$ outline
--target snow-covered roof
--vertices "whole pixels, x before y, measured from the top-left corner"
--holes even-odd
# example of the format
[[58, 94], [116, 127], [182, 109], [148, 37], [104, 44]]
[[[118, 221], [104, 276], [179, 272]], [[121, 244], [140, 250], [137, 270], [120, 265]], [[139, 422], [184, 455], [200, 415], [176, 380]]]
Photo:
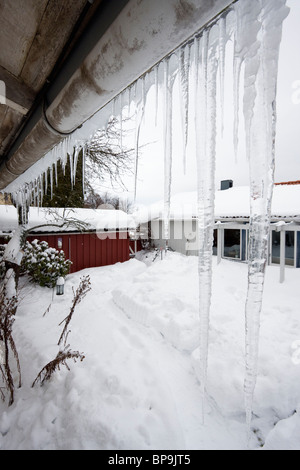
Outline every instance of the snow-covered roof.
[[[250, 217], [250, 190], [248, 186], [244, 186], [242, 187], [233, 187], [227, 190], [216, 192], [215, 207], [215, 213], [217, 218], [239, 217]], [[300, 185], [275, 185], [273, 189], [273, 194], [271, 210], [272, 219], [283, 218], [300, 219]]]
[[[215, 198], [215, 215], [216, 219], [231, 218], [249, 218], [250, 214], [250, 190], [248, 186], [242, 186], [238, 187], [233, 187], [229, 189], [216, 191]], [[300, 185], [274, 185], [272, 208], [272, 219], [287, 218], [300, 222]], [[170, 212], [171, 219], [192, 218], [197, 216], [197, 191], [193, 192], [187, 192], [174, 195], [171, 199]], [[163, 202], [158, 202], [157, 204], [153, 204], [149, 207], [139, 207], [136, 217], [141, 221], [151, 220], [162, 217], [164, 212], [164, 206]]]
[[[32, 228], [32, 232], [75, 232], [80, 230], [80, 224], [85, 231], [122, 230], [126, 230], [134, 227], [134, 223], [131, 217], [126, 213], [120, 210], [88, 209], [64, 209], [57, 208], [53, 209], [30, 207], [29, 216], [28, 229]], [[18, 227], [18, 216], [17, 209], [11, 205], [0, 205], [0, 233], [4, 234], [10, 232]]]

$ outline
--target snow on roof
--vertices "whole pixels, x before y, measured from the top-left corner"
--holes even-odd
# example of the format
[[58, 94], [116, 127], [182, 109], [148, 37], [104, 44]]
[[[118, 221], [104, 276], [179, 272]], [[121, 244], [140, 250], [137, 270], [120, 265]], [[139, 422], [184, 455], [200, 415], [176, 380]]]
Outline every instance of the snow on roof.
[[[120, 210], [86, 209], [71, 209], [57, 208], [53, 209], [30, 207], [29, 216], [28, 228], [32, 228], [32, 232], [72, 232], [80, 231], [80, 227], [87, 231], [92, 231], [97, 230], [101, 231], [106, 230], [126, 230], [134, 227], [134, 221], [128, 214]], [[4, 234], [10, 232], [18, 227], [18, 218], [17, 209], [11, 205], [0, 205], [0, 233]]]
[[[249, 218], [250, 214], [250, 190], [248, 186], [242, 186], [238, 187], [233, 187], [226, 190], [216, 192], [215, 197], [215, 215], [216, 219], [227, 218]], [[274, 185], [272, 207], [272, 218], [285, 218], [300, 219], [300, 185]], [[197, 191], [175, 194], [171, 199], [170, 214], [171, 219], [192, 218], [197, 216]], [[159, 202], [146, 208], [141, 206], [138, 210], [136, 216], [141, 221], [151, 220], [163, 217], [163, 202]]]

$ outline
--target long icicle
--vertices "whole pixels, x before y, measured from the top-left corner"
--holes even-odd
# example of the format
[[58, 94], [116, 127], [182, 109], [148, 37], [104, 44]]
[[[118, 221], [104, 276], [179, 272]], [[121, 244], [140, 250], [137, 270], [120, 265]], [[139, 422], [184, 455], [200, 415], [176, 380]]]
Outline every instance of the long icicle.
[[174, 77], [170, 71], [170, 57], [164, 60], [164, 229], [165, 249], [168, 250], [169, 231], [170, 213], [172, 169], [172, 132], [173, 118], [172, 105]]
[[140, 132], [143, 118], [144, 114], [144, 102], [142, 99], [136, 106], [135, 127], [135, 164], [134, 185], [134, 202], [136, 202], [137, 192], [138, 171], [139, 161], [139, 148]]
[[178, 53], [179, 83], [180, 100], [181, 108], [182, 123], [183, 135], [183, 166], [184, 174], [186, 174], [186, 156], [188, 139], [189, 119], [189, 75], [190, 53], [190, 45], [188, 44], [181, 47]]
[[220, 18], [218, 22], [219, 30], [219, 42], [218, 46], [219, 58], [219, 65], [220, 87], [220, 94], [221, 116], [221, 133], [223, 136], [224, 126], [224, 92], [225, 70], [226, 44], [227, 40], [226, 23], [226, 17], [225, 15]]
[[[268, 242], [270, 222], [270, 217], [274, 179], [276, 119], [276, 89], [279, 49], [282, 31], [282, 23], [288, 12], [285, 0], [259, 0], [259, 6], [260, 10], [259, 49], [257, 53], [249, 58], [244, 71], [249, 70], [249, 74], [245, 78], [245, 95], [248, 100], [249, 110], [246, 98], [244, 107], [250, 174], [250, 232], [247, 299], [245, 309], [245, 332], [246, 366], [244, 389], [245, 395], [246, 419], [248, 434], [248, 439], [250, 438], [253, 407], [253, 400], [257, 377], [260, 323], [266, 266], [268, 259]], [[255, 79], [251, 75], [256, 68], [257, 72]]]
[[217, 76], [218, 65], [215, 45], [209, 45], [209, 31], [204, 31], [199, 48], [196, 43], [195, 51], [196, 59], [196, 67], [199, 60], [200, 71], [195, 75], [196, 85], [196, 135], [198, 203], [198, 236], [199, 250], [198, 263], [199, 285], [199, 307], [200, 329], [200, 376], [202, 400], [202, 419], [204, 423], [204, 411], [207, 376], [210, 308], [212, 287], [212, 254], [214, 219], [215, 173], [216, 141], [216, 111], [217, 107], [216, 98]]

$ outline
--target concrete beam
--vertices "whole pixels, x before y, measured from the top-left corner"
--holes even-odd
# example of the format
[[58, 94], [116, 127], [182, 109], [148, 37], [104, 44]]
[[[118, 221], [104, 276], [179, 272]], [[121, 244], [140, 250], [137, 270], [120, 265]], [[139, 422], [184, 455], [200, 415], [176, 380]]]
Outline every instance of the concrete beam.
[[[49, 107], [47, 111], [47, 119], [52, 127], [63, 133], [68, 133], [73, 131], [139, 77], [204, 26], [233, 2], [232, 0], [153, 0], [130, 0], [113, 23]], [[4, 189], [7, 185], [39, 159], [53, 147], [53, 141], [57, 143], [64, 138], [51, 134], [50, 125], [46, 133], [44, 124], [39, 122], [2, 169], [0, 173], [0, 189]], [[43, 142], [39, 134], [43, 128]]]
[[21, 80], [17, 78], [2, 67], [0, 65], [0, 79], [5, 85], [5, 104], [8, 106], [24, 115], [27, 113], [35, 99], [35, 93]]

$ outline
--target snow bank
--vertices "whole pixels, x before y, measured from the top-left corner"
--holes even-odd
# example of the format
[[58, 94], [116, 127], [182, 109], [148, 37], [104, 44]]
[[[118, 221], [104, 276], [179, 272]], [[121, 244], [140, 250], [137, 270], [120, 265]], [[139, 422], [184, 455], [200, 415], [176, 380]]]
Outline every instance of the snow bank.
[[[130, 318], [138, 322], [147, 327], [152, 326], [169, 342], [178, 349], [184, 351], [193, 351], [199, 344], [199, 326], [197, 304], [197, 276], [196, 265], [193, 266], [194, 272], [192, 285], [187, 290], [183, 291], [182, 286], [182, 269], [188, 271], [191, 265], [186, 257], [176, 254], [171, 257], [167, 256], [162, 262], [151, 264], [146, 272], [130, 280], [120, 288], [114, 289], [112, 292], [113, 299], [116, 305]], [[167, 281], [167, 275], [168, 271], [173, 273], [171, 285]], [[178, 270], [178, 256], [182, 265], [181, 270]]]
[[[247, 449], [243, 384], [245, 371], [244, 344], [244, 308], [247, 286], [247, 265], [224, 260], [218, 266], [215, 257], [213, 267], [213, 290], [209, 339], [207, 398], [205, 405], [205, 422], [201, 424], [200, 384], [198, 379], [199, 353], [192, 328], [196, 325], [198, 299], [197, 284], [197, 259], [169, 252], [164, 260], [140, 255], [141, 262], [136, 259], [111, 266], [87, 269], [67, 276], [64, 296], [56, 296], [51, 289], [32, 286], [22, 277], [21, 301], [14, 326], [14, 338], [20, 356], [23, 382], [11, 407], [0, 401], [0, 449], [79, 449], [140, 450], [193, 449]], [[299, 294], [300, 270], [286, 269], [286, 283], [278, 284], [278, 267], [270, 267], [267, 271], [262, 317], [258, 377], [254, 400], [254, 415], [250, 445], [252, 449], [300, 449], [299, 409], [300, 405], [299, 370], [299, 354], [295, 346], [300, 339]], [[69, 363], [70, 370], [61, 367], [43, 387], [31, 385], [39, 372], [58, 352], [57, 342], [63, 327], [58, 324], [69, 314], [75, 289], [84, 275], [90, 275], [92, 289], [77, 307], [71, 320], [68, 338], [71, 349], [81, 351], [85, 356], [84, 362]]]

